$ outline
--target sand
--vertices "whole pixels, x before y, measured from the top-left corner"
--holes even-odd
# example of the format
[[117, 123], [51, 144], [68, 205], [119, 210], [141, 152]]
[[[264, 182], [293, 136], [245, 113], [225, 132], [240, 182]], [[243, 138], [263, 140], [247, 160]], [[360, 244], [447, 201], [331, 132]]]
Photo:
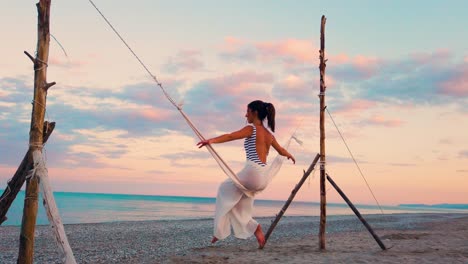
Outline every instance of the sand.
[[[321, 251], [318, 247], [318, 217], [283, 217], [263, 250], [257, 249], [257, 243], [254, 237], [244, 240], [230, 237], [213, 245], [210, 244], [212, 233], [212, 219], [165, 221], [122, 222], [95, 224], [77, 224], [65, 226], [66, 232], [78, 263], [461, 263], [468, 264], [468, 214], [393, 214], [389, 215], [363, 215], [388, 249], [383, 251], [355, 216], [327, 216], [326, 251]], [[48, 226], [37, 226], [35, 242], [35, 263], [60, 263], [60, 258]], [[16, 263], [18, 251], [20, 227], [0, 226], [0, 263]], [[266, 232], [272, 218], [258, 218]]]

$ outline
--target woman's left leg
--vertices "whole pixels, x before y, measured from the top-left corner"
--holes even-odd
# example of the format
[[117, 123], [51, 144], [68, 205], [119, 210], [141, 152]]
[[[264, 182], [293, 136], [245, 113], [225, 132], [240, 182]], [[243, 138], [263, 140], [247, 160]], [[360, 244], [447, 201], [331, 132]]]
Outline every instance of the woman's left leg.
[[229, 213], [229, 216], [234, 233], [235, 237], [244, 239], [249, 237], [253, 235], [257, 229], [259, 223], [252, 218], [253, 212], [253, 205], [254, 199], [245, 195], [244, 194], [237, 204], [233, 207]]
[[265, 238], [262, 229], [259, 223], [252, 218], [253, 210], [253, 203], [254, 199], [244, 195], [238, 203], [234, 207], [230, 212], [231, 224], [233, 228], [234, 234], [236, 237], [244, 239], [254, 235], [257, 239], [260, 249], [265, 244]]

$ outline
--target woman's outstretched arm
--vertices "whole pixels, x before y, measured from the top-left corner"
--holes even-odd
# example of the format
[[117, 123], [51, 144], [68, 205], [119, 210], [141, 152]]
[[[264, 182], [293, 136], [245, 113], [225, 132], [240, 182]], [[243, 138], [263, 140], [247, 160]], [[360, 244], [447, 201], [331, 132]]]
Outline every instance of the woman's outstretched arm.
[[197, 145], [200, 148], [206, 145], [210, 144], [214, 144], [227, 142], [240, 139], [249, 137], [253, 134], [253, 130], [252, 126], [245, 126], [245, 127], [237, 131], [227, 134], [220, 135], [220, 136], [205, 140], [198, 142]]
[[275, 150], [281, 155], [287, 157], [287, 159], [291, 159], [294, 164], [295, 164], [295, 158], [285, 149], [281, 146], [280, 146], [278, 142], [277, 142], [275, 137], [273, 137], [272, 145]]

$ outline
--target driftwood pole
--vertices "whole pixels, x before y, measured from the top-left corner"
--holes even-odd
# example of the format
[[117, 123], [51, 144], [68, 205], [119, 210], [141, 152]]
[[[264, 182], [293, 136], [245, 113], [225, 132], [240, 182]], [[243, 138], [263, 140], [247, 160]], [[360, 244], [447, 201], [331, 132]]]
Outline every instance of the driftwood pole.
[[50, 184], [48, 176], [48, 172], [46, 166], [41, 150], [37, 149], [32, 152], [34, 167], [34, 173], [33, 177], [38, 177], [40, 181], [41, 192], [43, 197], [43, 201], [53, 234], [62, 258], [62, 263], [69, 264], [76, 264], [76, 261], [66, 235], [62, 221], [60, 217]]
[[363, 224], [371, 234], [383, 251], [387, 249], [383, 243], [380, 239], [375, 233], [371, 227], [363, 217], [357, 209], [344, 193], [333, 180], [328, 174], [326, 175], [327, 179], [340, 195], [346, 202], [358, 218]]
[[322, 251], [326, 249], [325, 237], [326, 219], [326, 191], [325, 180], [326, 176], [325, 165], [326, 158], [325, 157], [325, 107], [326, 109], [325, 100], [325, 92], [326, 88], [325, 81], [325, 70], [326, 66], [325, 53], [325, 26], [326, 20], [325, 16], [322, 16], [321, 21], [320, 41], [321, 45], [320, 54], [320, 92], [319, 96], [320, 100], [320, 218], [319, 241], [319, 247]]
[[[31, 152], [28, 150], [23, 159], [17, 170], [11, 180], [8, 182], [3, 194], [0, 197], [0, 225], [7, 220], [6, 215], [10, 207], [23, 185], [26, 180], [26, 177], [29, 171], [33, 169], [33, 161], [31, 158]], [[44, 145], [53, 131], [55, 127], [55, 122], [50, 123], [46, 121], [44, 123], [43, 134]]]
[[305, 170], [303, 176], [299, 182], [292, 191], [288, 199], [283, 207], [278, 214], [277, 214], [275, 219], [271, 224], [265, 236], [265, 241], [264, 245], [259, 248], [263, 249], [267, 242], [271, 234], [276, 226], [296, 195], [298, 191], [314, 169], [317, 162], [318, 162], [320, 156], [318, 153], [306, 172]]
[[[27, 53], [28, 57], [33, 61], [35, 74], [34, 77], [34, 96], [30, 131], [29, 148], [30, 156], [36, 150], [42, 151], [43, 141], [43, 129], [46, 106], [46, 101], [47, 89], [56, 83], [46, 82], [49, 51], [49, 45], [50, 37], [49, 33], [50, 11], [51, 0], [41, 0], [36, 4], [38, 15], [38, 28], [37, 55], [36, 59]], [[34, 237], [37, 213], [38, 205], [38, 187], [39, 179], [34, 175], [26, 181], [26, 191], [23, 214], [20, 239], [20, 244], [18, 258], [18, 263], [33, 263], [34, 243]]]

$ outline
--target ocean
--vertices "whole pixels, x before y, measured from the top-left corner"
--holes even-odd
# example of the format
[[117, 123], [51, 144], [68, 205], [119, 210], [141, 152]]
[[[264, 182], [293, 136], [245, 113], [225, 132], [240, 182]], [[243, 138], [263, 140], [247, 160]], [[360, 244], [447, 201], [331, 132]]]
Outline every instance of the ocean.
[[[64, 224], [95, 223], [127, 221], [165, 220], [188, 219], [204, 219], [213, 217], [215, 206], [215, 198], [201, 197], [168, 196], [146, 195], [116, 194], [60, 192], [54, 192], [55, 199]], [[394, 206], [381, 206], [384, 214], [405, 213], [468, 213], [468, 204], [454, 205], [447, 204], [432, 206], [415, 204]], [[293, 201], [284, 216], [320, 216], [320, 204], [315, 202], [307, 202]], [[286, 201], [266, 200], [255, 200], [254, 217], [262, 217], [275, 216], [281, 209]], [[21, 191], [17, 196], [7, 214], [8, 219], [2, 225], [10, 225], [17, 226], [21, 225], [25, 192]], [[327, 203], [327, 215], [352, 215], [353, 213], [346, 203]], [[361, 214], [383, 214], [377, 205], [361, 205], [356, 205]], [[40, 198], [37, 220], [37, 225], [45, 225], [49, 224], [42, 202], [42, 198]]]

